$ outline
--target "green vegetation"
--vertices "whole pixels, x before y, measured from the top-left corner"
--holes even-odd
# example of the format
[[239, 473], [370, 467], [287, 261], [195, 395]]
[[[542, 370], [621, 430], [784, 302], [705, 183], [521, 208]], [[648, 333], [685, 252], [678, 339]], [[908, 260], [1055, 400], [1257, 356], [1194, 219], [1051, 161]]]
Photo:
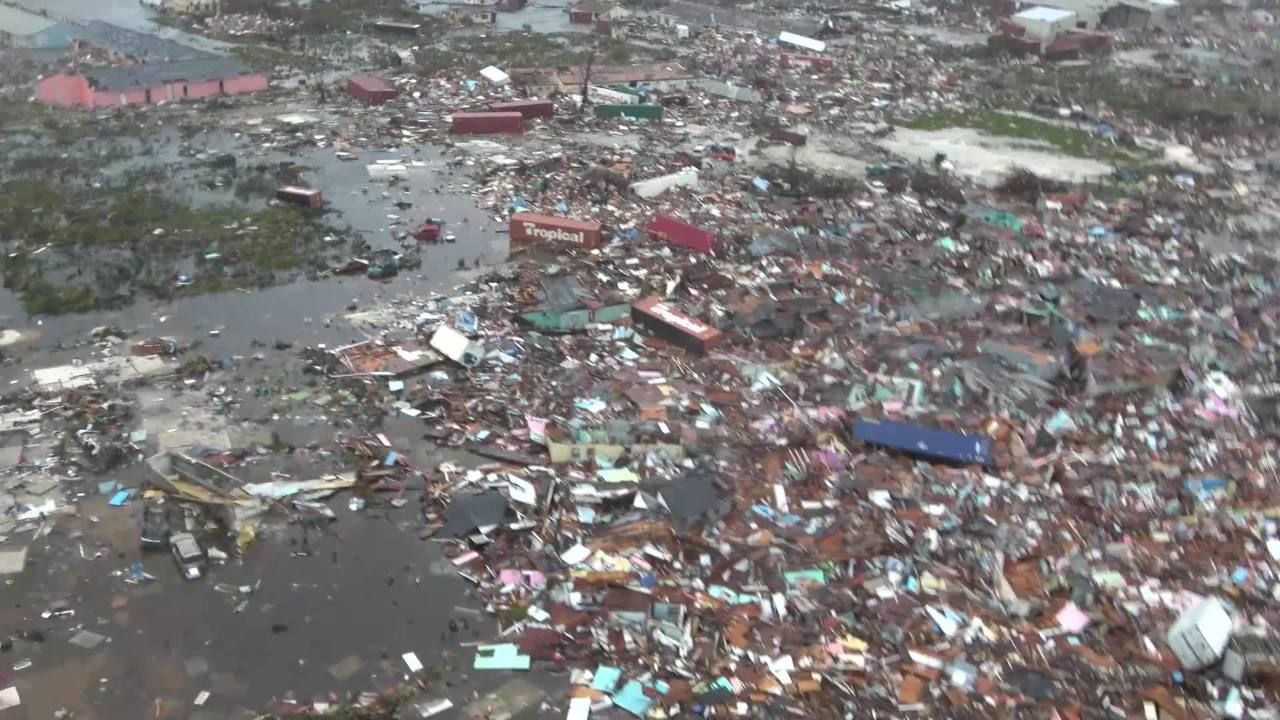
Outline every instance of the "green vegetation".
[[380, 20], [411, 22], [428, 25], [433, 21], [402, 0], [313, 0], [310, 5], [303, 9], [299, 18], [302, 32], [308, 34], [342, 31], [361, 31], [367, 24]]
[[894, 125], [921, 130], [938, 130], [955, 127], [963, 127], [975, 129], [997, 136], [1017, 138], [1045, 142], [1067, 154], [1079, 157], [1088, 157], [1094, 141], [1089, 134], [1080, 130], [1062, 127], [1046, 122], [994, 111], [964, 111], [944, 110], [906, 120], [894, 120]]
[[312, 72], [328, 68], [328, 63], [320, 57], [282, 49], [262, 44], [238, 44], [230, 49], [230, 54], [237, 59], [258, 70], [269, 71], [279, 67], [284, 67], [307, 72]]
[[28, 133], [47, 139], [58, 145], [64, 145], [87, 139], [104, 139], [142, 136], [150, 131], [144, 124], [137, 122], [130, 110], [117, 110], [109, 114], [91, 114], [75, 111], [55, 110], [44, 104], [10, 96], [0, 96], [0, 134]]
[[433, 19], [423, 15], [404, 0], [314, 0], [306, 4], [284, 4], [271, 0], [224, 0], [223, 11], [229, 13], [259, 13], [275, 18], [285, 18], [296, 20], [302, 33], [310, 36], [331, 32], [361, 31], [367, 23], [379, 20], [394, 20], [430, 24]]
[[1119, 162], [1148, 160], [1151, 156], [1149, 152], [1136, 148], [1118, 146], [1089, 132], [1043, 120], [991, 110], [960, 111], [945, 110], [908, 119], [895, 119], [893, 123], [903, 127], [922, 130], [937, 130], [955, 127], [973, 128], [992, 135], [1047, 143], [1068, 156], [1095, 158]]
[[[163, 178], [153, 173], [136, 173], [108, 187], [95, 188], [44, 178], [13, 180], [0, 185], [0, 237], [7, 251], [0, 264], [5, 285], [18, 293], [30, 314], [80, 313], [95, 308], [119, 307], [140, 291], [159, 296], [199, 293], [238, 287], [260, 287], [282, 281], [291, 271], [328, 266], [327, 249], [341, 247], [324, 239], [342, 235], [314, 213], [290, 206], [274, 206], [255, 212], [236, 205], [194, 208], [162, 194]], [[178, 287], [174, 283], [178, 268], [190, 268], [191, 283]]]

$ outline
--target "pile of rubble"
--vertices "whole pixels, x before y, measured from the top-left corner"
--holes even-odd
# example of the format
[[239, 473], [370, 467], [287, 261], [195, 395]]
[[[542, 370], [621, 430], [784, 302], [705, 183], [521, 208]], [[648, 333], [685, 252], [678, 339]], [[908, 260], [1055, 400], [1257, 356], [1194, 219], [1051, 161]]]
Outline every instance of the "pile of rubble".
[[260, 13], [226, 13], [213, 15], [202, 19], [201, 22], [206, 31], [214, 35], [241, 37], [285, 37], [297, 31], [298, 22], [289, 18], [268, 16]]
[[[498, 461], [471, 471], [447, 465], [430, 474], [424, 505], [429, 533], [451, 546], [454, 565], [484, 593], [505, 629], [476, 655], [475, 668], [572, 669], [571, 718], [613, 704], [636, 715], [718, 707], [741, 715], [806, 712], [834, 718], [850, 707], [979, 716], [1015, 711], [1083, 718], [1087, 708], [1183, 718], [1265, 705], [1266, 653], [1255, 648], [1269, 637], [1265, 600], [1274, 588], [1273, 441], [1265, 436], [1268, 366], [1257, 363], [1271, 336], [1270, 288], [1243, 258], [1217, 257], [1166, 234], [1156, 216], [1125, 230], [1126, 207], [1067, 195], [1013, 212], [978, 203], [951, 209], [908, 193], [810, 205], [784, 233], [765, 215], [754, 231], [719, 236], [714, 256], [671, 247], [653, 232], [491, 274], [449, 299], [409, 300], [362, 316], [390, 347], [429, 342], [464, 319], [468, 361], [438, 366], [428, 381], [406, 386], [403, 404], [428, 424], [427, 436]], [[677, 189], [663, 203], [733, 212], [723, 198]], [[1233, 659], [1226, 669], [1200, 672], [1226, 654]]]

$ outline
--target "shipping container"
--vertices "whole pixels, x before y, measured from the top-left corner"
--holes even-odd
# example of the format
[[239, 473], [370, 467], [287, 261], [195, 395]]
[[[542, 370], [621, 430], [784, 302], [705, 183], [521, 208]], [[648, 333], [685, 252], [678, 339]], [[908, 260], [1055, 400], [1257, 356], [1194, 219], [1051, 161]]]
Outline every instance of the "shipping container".
[[453, 113], [451, 123], [451, 132], [461, 134], [523, 133], [523, 115], [518, 112], [475, 112], [473, 113]]
[[779, 33], [778, 42], [796, 47], [815, 52], [825, 52], [826, 46], [826, 42], [811, 38], [786, 31]]
[[809, 68], [821, 70], [831, 70], [834, 65], [833, 59], [828, 57], [782, 52], [780, 55], [780, 66], [790, 68]]
[[645, 227], [645, 232], [662, 239], [669, 244], [690, 249], [703, 253], [711, 253], [715, 249], [718, 239], [715, 233], [667, 215], [658, 215], [651, 219]]
[[347, 81], [347, 90], [354, 97], [367, 103], [375, 104], [385, 102], [394, 99], [398, 93], [397, 89], [386, 80], [370, 74], [356, 74], [349, 77]]
[[633, 322], [653, 335], [693, 353], [705, 354], [725, 340], [725, 333], [699, 320], [689, 317], [658, 297], [654, 296], [633, 304], [631, 314]]
[[626, 118], [631, 119], [641, 119], [657, 121], [661, 120], [663, 116], [663, 106], [650, 104], [602, 104], [595, 107], [595, 116], [600, 119]]
[[853, 433], [854, 438], [863, 442], [899, 451], [917, 458], [957, 464], [976, 464], [986, 466], [990, 464], [993, 440], [986, 435], [957, 433], [899, 421], [857, 418]]
[[309, 208], [319, 208], [323, 206], [323, 200], [321, 191], [313, 189], [294, 186], [287, 186], [277, 189], [276, 198], [281, 201]]
[[554, 103], [549, 100], [518, 100], [503, 102], [493, 103], [488, 106], [489, 112], [519, 112], [524, 119], [534, 118], [550, 118], [554, 116]]
[[577, 220], [577, 219], [521, 212], [513, 214], [510, 220], [510, 239], [515, 242], [528, 241], [546, 241], [570, 243], [587, 248], [597, 247], [602, 241], [602, 226], [600, 222]]
[[768, 135], [771, 140], [782, 142], [795, 146], [802, 147], [807, 144], [807, 135], [803, 133], [783, 128], [774, 128], [769, 131]]

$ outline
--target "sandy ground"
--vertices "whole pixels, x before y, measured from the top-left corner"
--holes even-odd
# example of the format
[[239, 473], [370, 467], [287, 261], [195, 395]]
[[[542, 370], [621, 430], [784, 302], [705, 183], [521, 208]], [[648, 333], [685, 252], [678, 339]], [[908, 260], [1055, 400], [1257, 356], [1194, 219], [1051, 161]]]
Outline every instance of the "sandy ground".
[[1108, 176], [1112, 166], [1096, 160], [1068, 156], [1057, 152], [1048, 143], [994, 136], [969, 128], [950, 128], [932, 131], [897, 128], [893, 134], [880, 140], [878, 145], [911, 161], [931, 162], [938, 153], [943, 153], [954, 165], [957, 173], [985, 185], [994, 185], [1007, 172], [1016, 167], [1032, 169], [1041, 176], [1072, 182], [1081, 182]]
[[813, 133], [804, 147], [795, 147], [775, 143], [761, 149], [756, 149], [757, 137], [750, 137], [739, 143], [739, 161], [752, 166], [775, 164], [785, 165], [794, 160], [798, 164], [818, 172], [847, 177], [864, 178], [866, 165], [875, 160], [867, 160], [860, 151], [864, 149], [859, 143], [847, 137], [839, 137], [821, 133]]

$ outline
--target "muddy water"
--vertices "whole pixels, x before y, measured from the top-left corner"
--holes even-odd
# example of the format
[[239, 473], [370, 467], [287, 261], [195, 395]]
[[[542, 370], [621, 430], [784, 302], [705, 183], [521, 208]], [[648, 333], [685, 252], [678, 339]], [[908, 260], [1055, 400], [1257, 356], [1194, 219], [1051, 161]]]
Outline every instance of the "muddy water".
[[[464, 583], [441, 561], [438, 547], [415, 539], [418, 524], [414, 509], [369, 508], [353, 514], [342, 498], [331, 503], [340, 519], [319, 531], [278, 524], [266, 528], [242, 560], [211, 568], [210, 577], [189, 583], [178, 578], [173, 560], [165, 553], [142, 553], [137, 544], [138, 507], [110, 508], [102, 497], [81, 504], [79, 517], [60, 522], [47, 547], [33, 546], [27, 572], [5, 591], [6, 603], [0, 619], [8, 632], [39, 630], [44, 642], [19, 641], [4, 658], [10, 664], [29, 659], [32, 665], [14, 676], [24, 703], [16, 718], [49, 718], [59, 707], [75, 710], [77, 718], [191, 717], [193, 700], [202, 689], [213, 693], [204, 709], [222, 718], [292, 694], [303, 701], [330, 694], [382, 689], [397, 684], [406, 670], [401, 655], [412, 650], [425, 662], [469, 663], [471, 653], [458, 644], [492, 636], [493, 629], [482, 618], [452, 610], [456, 604], [475, 606], [465, 595]], [[446, 695], [464, 700], [471, 686], [464, 671], [451, 673]], [[118, 571], [140, 561], [154, 581], [129, 585]], [[107, 638], [94, 649], [81, 648], [68, 642], [82, 627]], [[75, 611], [74, 617], [42, 619], [40, 613], [59, 599]], [[502, 677], [480, 678], [485, 687], [501, 681]]]
[[137, 0], [98, 0], [91, 2], [84, 0], [21, 0], [20, 5], [35, 12], [44, 11], [51, 17], [74, 22], [85, 22], [95, 20], [107, 22], [136, 31], [149, 33], [205, 50], [218, 51], [229, 46], [225, 43], [191, 34], [175, 29], [153, 23], [154, 11]]
[[[21, 640], [0, 656], [0, 687], [10, 678], [22, 695], [23, 706], [6, 711], [4, 720], [46, 719], [64, 707], [80, 718], [242, 718], [286, 696], [304, 701], [390, 687], [406, 672], [401, 654], [413, 651], [427, 666], [451, 662], [456, 668], [432, 695], [450, 697], [460, 709], [438, 717], [472, 717], [464, 706], [496, 687], [508, 688], [508, 707], [526, 707], [516, 717], [545, 717], [537, 701], [543, 688], [557, 698], [563, 679], [524, 675], [516, 686], [511, 673], [471, 673], [473, 651], [460, 644], [494, 638], [494, 629], [436, 544], [416, 539], [421, 525], [415, 492], [397, 510], [378, 497], [363, 511], [351, 511], [347, 493], [328, 501], [338, 521], [306, 531], [279, 518], [270, 521], [242, 558], [212, 568], [204, 580], [184, 583], [168, 554], [143, 553], [138, 545], [139, 503], [116, 509], [95, 493], [99, 478], [90, 478], [75, 515], [58, 519], [44, 538], [11, 538], [4, 546], [29, 545], [27, 569], [0, 587], [0, 637], [34, 630], [41, 641]], [[357, 151], [357, 162], [338, 161], [329, 149], [254, 151], [246, 140], [221, 131], [196, 136], [190, 145], [205, 152], [232, 151], [249, 163], [297, 162], [305, 166], [304, 182], [323, 189], [338, 222], [360, 229], [374, 248], [398, 248], [388, 214], [400, 214], [409, 226], [429, 216], [444, 217], [459, 240], [423, 248], [423, 267], [382, 283], [359, 277], [301, 280], [255, 292], [231, 292], [165, 301], [142, 300], [119, 311], [70, 316], [27, 318], [13, 293], [0, 291], [0, 322], [27, 338], [5, 349], [23, 364], [4, 368], [0, 382], [23, 381], [27, 368], [88, 358], [90, 349], [77, 346], [93, 326], [112, 324], [136, 333], [201, 340], [197, 352], [216, 358], [239, 357], [241, 361], [214, 379], [245, 391], [269, 376], [297, 382], [295, 352], [256, 347], [252, 341], [288, 340], [296, 345], [348, 342], [362, 335], [337, 318], [354, 302], [362, 308], [393, 296], [445, 292], [459, 280], [458, 261], [496, 263], [506, 258], [506, 237], [494, 227], [433, 150]], [[445, 455], [421, 440], [422, 422], [394, 416], [381, 428], [410, 459], [425, 466], [462, 456]], [[197, 202], [221, 202], [232, 189], [200, 186], [192, 160], [174, 152], [148, 159], [175, 166], [174, 189]], [[329, 421], [301, 425], [291, 414], [266, 427], [297, 446], [315, 442], [328, 449], [337, 430]], [[397, 190], [371, 180], [364, 167], [377, 159], [403, 159], [423, 162]], [[312, 477], [330, 466], [291, 458], [283, 469], [296, 477]], [[144, 466], [134, 465], [108, 477], [137, 488], [145, 478]], [[77, 647], [69, 640], [83, 629], [107, 638], [94, 648]], [[128, 583], [127, 567], [139, 561], [155, 581]], [[268, 466], [233, 469], [246, 481], [267, 480]], [[63, 600], [75, 616], [42, 618], [41, 612]], [[203, 707], [192, 704], [201, 690], [212, 693]], [[257, 351], [268, 355], [260, 364], [245, 360]], [[9, 668], [26, 659], [32, 666], [9, 674]], [[176, 403], [199, 403], [199, 397], [183, 395]], [[413, 203], [407, 211], [393, 206], [395, 199]]]
[[[161, 335], [203, 340], [202, 352], [217, 356], [253, 353], [249, 341], [283, 339], [299, 344], [345, 341], [358, 336], [343, 326], [324, 328], [323, 319], [342, 313], [353, 301], [362, 307], [391, 296], [447, 292], [457, 281], [459, 267], [491, 266], [507, 259], [508, 239], [502, 227], [474, 205], [463, 170], [448, 168], [439, 149], [427, 146], [382, 151], [353, 149], [356, 161], [339, 161], [331, 148], [263, 149], [230, 129], [201, 133], [183, 145], [170, 133], [151, 143], [152, 153], [125, 160], [103, 170], [105, 175], [120, 174], [146, 163], [169, 168], [171, 190], [195, 203], [234, 203], [234, 185], [260, 165], [297, 164], [303, 168], [301, 183], [324, 191], [328, 222], [354, 228], [373, 249], [418, 250], [422, 259], [421, 269], [405, 271], [388, 281], [373, 281], [359, 275], [311, 281], [303, 279], [266, 289], [184, 297], [166, 301], [144, 298], [120, 311], [36, 318], [27, 317], [17, 296], [6, 290], [0, 291], [0, 324], [29, 338], [8, 350], [29, 356], [81, 338], [95, 326], [112, 324], [144, 336]], [[456, 240], [427, 246], [395, 238], [431, 217], [443, 218]], [[366, 168], [380, 160], [404, 161], [412, 166], [397, 184], [371, 178]], [[236, 155], [239, 168], [233, 172], [212, 172], [206, 160], [190, 156], [200, 152], [204, 158], [227, 152]], [[269, 197], [250, 198], [250, 206], [263, 206]], [[214, 178], [223, 181], [222, 187], [212, 186]], [[175, 272], [187, 266], [175, 263]], [[13, 375], [0, 372], [0, 380]]]

